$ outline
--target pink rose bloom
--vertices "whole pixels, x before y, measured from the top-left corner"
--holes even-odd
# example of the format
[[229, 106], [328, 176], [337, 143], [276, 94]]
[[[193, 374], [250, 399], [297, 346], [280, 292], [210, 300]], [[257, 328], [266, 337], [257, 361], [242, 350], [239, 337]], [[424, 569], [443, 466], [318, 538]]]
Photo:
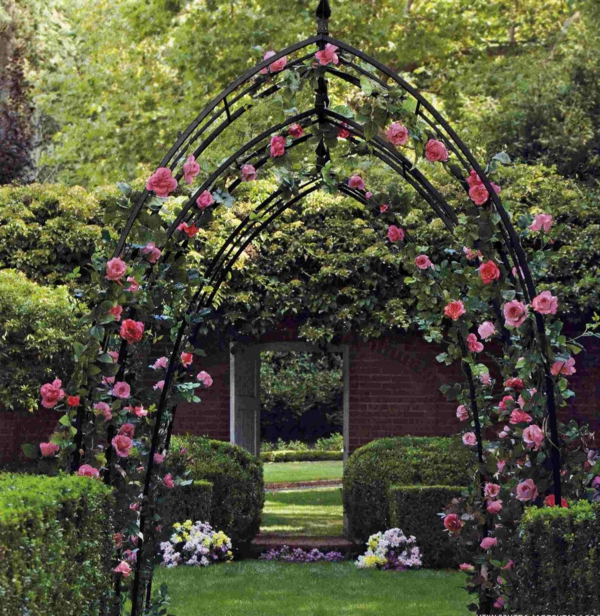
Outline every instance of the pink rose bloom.
[[558, 301], [557, 297], [553, 296], [550, 291], [544, 291], [533, 299], [531, 305], [533, 309], [541, 314], [556, 314], [558, 306]]
[[297, 138], [301, 137], [304, 133], [302, 126], [296, 123], [294, 123], [288, 127], [288, 133], [291, 137]]
[[118, 574], [122, 574], [124, 578], [126, 578], [130, 576], [132, 570], [129, 564], [125, 561], [121, 561], [118, 566], [113, 569], [113, 572]]
[[[554, 507], [556, 502], [554, 494], [549, 494], [551, 495], [546, 496], [543, 503], [545, 507]], [[567, 501], [563, 498], [561, 498], [561, 507], [565, 508], [569, 508], [569, 505]]]
[[250, 164], [244, 164], [241, 169], [242, 179], [243, 182], [253, 181], [257, 179], [257, 174], [256, 170], [254, 166]]
[[130, 276], [126, 278], [129, 285], [125, 290], [125, 291], [132, 292], [136, 292], [139, 288], [139, 284], [135, 278], [135, 277]]
[[198, 233], [199, 229], [194, 222], [191, 226], [186, 223], [181, 223], [177, 228], [177, 230], [186, 234], [190, 238], [194, 237]]
[[118, 398], [125, 399], [129, 398], [131, 394], [130, 385], [125, 382], [116, 382], [113, 387], [112, 392], [113, 396]]
[[492, 384], [491, 376], [490, 376], [489, 372], [484, 372], [486, 373], [482, 373], [479, 377], [480, 382], [484, 385], [488, 386]]
[[386, 213], [389, 209], [389, 205], [387, 204], [382, 204], [379, 209], [380, 209], [380, 213]]
[[469, 417], [469, 413], [465, 405], [459, 405], [461, 406], [457, 407], [456, 413], [456, 417], [461, 421], [465, 421], [470, 418]]
[[125, 407], [124, 408], [124, 409], [130, 412], [138, 417], [142, 418], [148, 415], [148, 411], [142, 406], [138, 406], [134, 407], [130, 405]]
[[160, 464], [164, 461], [165, 457], [165, 456], [159, 453], [155, 453], [153, 457], [153, 460], [155, 464]]
[[154, 370], [161, 369], [166, 369], [168, 365], [168, 358], [164, 356], [156, 360], [152, 367]]
[[108, 314], [110, 314], [114, 316], [115, 317], [115, 321], [118, 322], [121, 320], [122, 313], [123, 311], [123, 307], [119, 305], [112, 307], [108, 312]]
[[465, 523], [460, 519], [458, 515], [452, 513], [445, 516], [443, 522], [446, 529], [450, 532], [456, 532], [461, 530]]
[[445, 146], [440, 140], [430, 139], [427, 143], [425, 149], [425, 156], [428, 161], [433, 162], [446, 162], [448, 159], [448, 152]]
[[270, 144], [270, 157], [280, 157], [285, 154], [286, 138], [280, 135], [275, 136], [271, 137]]
[[482, 257], [482, 255], [481, 251], [477, 250], [475, 251], [470, 248], [467, 247], [463, 247], [463, 251], [465, 254], [468, 260], [474, 260], [478, 258]]
[[510, 395], [505, 395], [502, 399], [499, 404], [499, 408], [503, 410], [508, 410], [514, 406], [515, 402], [514, 398]]
[[120, 336], [130, 344], [138, 342], [142, 340], [143, 335], [145, 327], [144, 323], [135, 321], [131, 319], [125, 319], [121, 325], [120, 332]]
[[108, 353], [113, 359], [115, 363], [118, 362], [119, 357], [119, 353], [116, 351], [108, 351]]
[[484, 350], [484, 346], [482, 343], [478, 341], [476, 336], [473, 332], [467, 336], [467, 345], [470, 351], [474, 353], [478, 353]]
[[161, 380], [157, 382], [153, 387], [154, 390], [158, 390], [162, 391], [164, 389], [165, 381], [163, 380]]
[[79, 406], [80, 402], [80, 396], [69, 396], [67, 399], [67, 405], [71, 407], [75, 407]]
[[507, 379], [504, 384], [506, 388], [511, 388], [518, 392], [522, 391], [524, 387], [524, 383], [523, 383], [522, 379], [516, 377], [512, 377], [508, 379]]
[[164, 475], [163, 481], [164, 485], [169, 489], [173, 489], [175, 487], [175, 483], [174, 481], [171, 473]]
[[501, 487], [500, 485], [488, 482], [484, 487], [484, 493], [487, 498], [495, 499], [500, 493]]
[[462, 440], [464, 445], [469, 446], [474, 446], [477, 444], [477, 440], [476, 435], [472, 432], [468, 432], [463, 435]]
[[[263, 60], [266, 60], [274, 56], [276, 52], [271, 50], [264, 53]], [[267, 74], [269, 71], [269, 66], [265, 67], [260, 70], [260, 74]]]
[[482, 184], [482, 182], [480, 178], [474, 169], [472, 169], [469, 176], [468, 176], [466, 180], [469, 186], [472, 187], [478, 184]]
[[93, 407], [97, 414], [102, 414], [105, 421], [109, 421], [112, 417], [111, 409], [109, 405], [105, 402], [97, 402]]
[[344, 122], [343, 122], [341, 127], [338, 128], [337, 137], [342, 139], [346, 139], [350, 136], [350, 132], [347, 130], [348, 126], [348, 124]]
[[180, 357], [182, 365], [187, 368], [188, 367], [193, 363], [193, 354], [191, 353], [186, 352], [182, 352]]
[[125, 262], [121, 259], [117, 257], [109, 260], [106, 266], [106, 274], [105, 279], [112, 281], [119, 281], [126, 272], [127, 266]]
[[369, 191], [368, 191], [365, 193], [365, 197], [368, 201], [373, 195], [373, 193]]
[[355, 189], [363, 191], [365, 190], [365, 186], [364, 181], [360, 175], [357, 174], [353, 175], [349, 178], [348, 184], [351, 189]]
[[511, 570], [513, 567], [514, 569], [514, 561], [511, 559], [510, 558], [506, 565], [501, 568], [504, 570]]
[[551, 372], [554, 376], [558, 376], [560, 374], [568, 376], [576, 373], [576, 369], [574, 367], [575, 363], [575, 359], [571, 357], [566, 361], [555, 361], [551, 368]]
[[114, 384], [115, 380], [115, 376], [111, 376], [109, 377], [106, 376], [102, 377], [102, 384], [106, 386], [111, 386]]
[[395, 243], [403, 240], [405, 235], [404, 230], [400, 228], [395, 225], [390, 225], [388, 228], [388, 232], [387, 236], [390, 242]]
[[474, 566], [468, 563], [463, 563], [459, 565], [459, 569], [464, 572], [471, 573], [475, 571], [475, 570]]
[[141, 249], [141, 254], [146, 255], [148, 263], [155, 264], [160, 257], [163, 252], [158, 248], [157, 248], [154, 242], [149, 242], [146, 246]]
[[420, 269], [424, 270], [428, 268], [430, 268], [434, 269], [434, 265], [433, 264], [427, 256], [422, 254], [422, 255], [417, 256], [414, 261], [416, 266]]
[[315, 53], [315, 56], [319, 63], [319, 64], [324, 66], [329, 64], [333, 62], [335, 65], [339, 64], [339, 58], [336, 52], [339, 48], [331, 43], [327, 43], [324, 49], [319, 51]]
[[196, 202], [199, 209], [203, 210], [210, 206], [214, 201], [212, 194], [208, 190], [204, 190], [198, 198]]
[[186, 184], [192, 184], [194, 178], [198, 175], [200, 171], [200, 167], [195, 158], [193, 154], [187, 157], [186, 161], [183, 166], [184, 177]]
[[129, 456], [132, 445], [132, 439], [124, 435], [118, 434], [112, 439], [111, 443], [118, 457], [125, 458]]
[[484, 284], [489, 284], [500, 278], [500, 271], [495, 262], [490, 260], [486, 262], [482, 263], [478, 269], [480, 276]]
[[480, 542], [480, 547], [485, 550], [488, 550], [498, 545], [498, 541], [496, 538], [492, 537], [486, 537]]
[[505, 603], [503, 597], [501, 596], [499, 596], [494, 603], [493, 606], [498, 609], [502, 609], [503, 608]]
[[168, 197], [170, 193], [174, 191], [177, 187], [177, 182], [173, 176], [171, 170], [165, 167], [160, 167], [151, 175], [146, 184], [146, 190], [155, 192], [156, 196], [163, 198]]
[[533, 424], [524, 429], [522, 436], [525, 443], [529, 448], [533, 447], [535, 451], [539, 450], [543, 442], [544, 438], [544, 434], [542, 430], [537, 425]]
[[502, 473], [503, 469], [504, 470], [506, 463], [506, 461], [504, 460], [499, 460], [497, 463], [497, 469], [499, 473]]
[[395, 146], [400, 146], [406, 144], [409, 138], [409, 132], [407, 128], [398, 122], [393, 122], [389, 127], [386, 132], [386, 136], [389, 141]]
[[538, 491], [536, 485], [532, 479], [528, 479], [518, 484], [516, 489], [517, 499], [523, 502], [530, 501], [534, 501], [538, 495]]
[[46, 383], [40, 388], [40, 392], [42, 399], [41, 405], [45, 408], [54, 408], [58, 402], [65, 397], [65, 393], [62, 387], [62, 383], [60, 379], [56, 379], [51, 383]]
[[209, 387], [213, 385], [213, 380], [210, 375], [206, 372], [205, 371], [201, 371], [197, 376], [197, 380], [201, 382], [205, 387]]
[[518, 327], [524, 323], [528, 315], [527, 306], [523, 303], [516, 300], [505, 303], [503, 310], [507, 326]]
[[477, 183], [472, 186], [469, 190], [469, 196], [474, 203], [479, 206], [487, 202], [489, 197], [489, 193], [485, 187], [482, 183]]
[[519, 409], [514, 409], [510, 416], [509, 423], [516, 425], [519, 423], [530, 423], [532, 420], [532, 416], [525, 412]]
[[118, 432], [118, 435], [123, 435], [128, 437], [129, 438], [133, 438], [135, 429], [134, 425], [130, 423], [126, 423], [121, 426], [121, 427]]
[[59, 446], [55, 444], [50, 442], [40, 443], [39, 448], [40, 446], [40, 451], [43, 457], [54, 457], [59, 450]]
[[484, 321], [478, 328], [478, 333], [480, 337], [484, 340], [496, 333], [495, 327], [492, 321]]
[[487, 501], [486, 506], [487, 512], [491, 514], [499, 514], [502, 510], [503, 507], [502, 504], [503, 501], [499, 499], [500, 500]]
[[[266, 74], [269, 72], [274, 73], [279, 72], [284, 69], [287, 64], [287, 58], [288, 57], [284, 56], [274, 61], [267, 67], [261, 69], [260, 74]], [[263, 55], [263, 60], [266, 60], [276, 55], [276, 51], [268, 51]]]
[[99, 478], [99, 471], [95, 468], [88, 464], [84, 464], [79, 468], [77, 472], [78, 476], [84, 476], [96, 478]]
[[459, 300], [454, 300], [444, 307], [444, 312], [445, 316], [449, 317], [454, 321], [458, 320], [462, 315], [466, 313], [463, 302]]
[[543, 213], [537, 215], [529, 226], [528, 228], [532, 231], [537, 232], [542, 230], [548, 234], [553, 224], [553, 217], [548, 214]]

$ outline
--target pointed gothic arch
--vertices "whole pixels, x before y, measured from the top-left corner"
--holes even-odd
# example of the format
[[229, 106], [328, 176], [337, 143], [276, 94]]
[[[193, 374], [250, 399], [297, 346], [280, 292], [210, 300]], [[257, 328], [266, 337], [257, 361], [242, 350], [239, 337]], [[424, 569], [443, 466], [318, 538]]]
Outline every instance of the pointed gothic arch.
[[[203, 321], [233, 266], [250, 243], [288, 209], [302, 205], [302, 199], [324, 187], [331, 188], [323, 174], [333, 157], [324, 134], [331, 127], [348, 131], [348, 143], [368, 147], [368, 153], [414, 190], [451, 233], [460, 224], [455, 209], [433, 183], [399, 148], [366, 128], [365, 124], [346, 116], [330, 106], [330, 81], [338, 80], [348, 88], [361, 88], [361, 78], [376, 84], [382, 96], [395, 95], [432, 136], [443, 143], [456, 160], [455, 173], [459, 186], [468, 193], [467, 177], [473, 169], [489, 193], [489, 207], [497, 216], [502, 241], [497, 255], [513, 285], [519, 289], [527, 303], [537, 294], [524, 251], [508, 214], [484, 169], [441, 114], [415, 89], [392, 70], [365, 53], [329, 35], [328, 21], [331, 13], [327, 0], [321, 0], [317, 10], [317, 34], [279, 51], [247, 71], [216, 96], [187, 127], [157, 167], [169, 169], [178, 183], [183, 177], [182, 163], [191, 155], [197, 159], [252, 112], [256, 106], [281, 92], [292, 74], [303, 77], [313, 71], [314, 101], [307, 110], [292, 113], [247, 139], [205, 178], [172, 218], [161, 218], [162, 202], [145, 189], [132, 207], [112, 255], [129, 263], [143, 262], [142, 240], [148, 228], [155, 230], [160, 256], [154, 263], [143, 263], [146, 291], [161, 288], [161, 300], [173, 296], [177, 281], [169, 272], [176, 271], [193, 245], [191, 239], [179, 233], [180, 225], [208, 224], [212, 208], [199, 209], [194, 205], [206, 190], [223, 198], [234, 197], [241, 182], [238, 174], [244, 165], [251, 165], [256, 171], [270, 166], [269, 139], [297, 123], [305, 130], [312, 129], [318, 135], [314, 165], [296, 187], [278, 186], [239, 222], [212, 257], [208, 266], [184, 295], [186, 304], [172, 326], [167, 367], [152, 420], [140, 502], [139, 545], [132, 596], [132, 616], [139, 616], [150, 595], [152, 573], [151, 554], [145, 544], [152, 545], [147, 525], [154, 509], [152, 493], [158, 483], [154, 453], [168, 450], [176, 409], [172, 394], [183, 366], [177, 361], [183, 349], [197, 346]], [[549, 432], [554, 494], [558, 505], [561, 501], [560, 451], [549, 345], [542, 316], [534, 313], [534, 331], [542, 364]], [[85, 422], [98, 391], [107, 394], [96, 373], [86, 375], [79, 384], [87, 393], [88, 406], [81, 404], [74, 419], [76, 432], [72, 468], [78, 469], [87, 452]], [[122, 339], [118, 352], [116, 381], [140, 384], [139, 363], [131, 365], [128, 344]], [[469, 363], [464, 363], [474, 424], [479, 462], [483, 464], [483, 444], [475, 382]], [[130, 320], [143, 313], [149, 328], [157, 336], [163, 327], [159, 306], [132, 304], [127, 309]], [[339, 64], [313, 70], [310, 63], [316, 52], [328, 45], [334, 45], [340, 52]], [[363, 204], [369, 203], [364, 191], [351, 188], [345, 181], [336, 180], [338, 192]], [[118, 338], [118, 331], [100, 328], [95, 333], [105, 354]], [[118, 481], [115, 475], [116, 456], [112, 447], [108, 446], [106, 481]], [[308, 146], [314, 141], [308, 132], [289, 143], [287, 152]], [[275, 61], [289, 59], [283, 70], [264, 74]], [[493, 307], [500, 323], [504, 322], [498, 305]], [[111, 443], [116, 427], [109, 428], [107, 442]], [[96, 310], [93, 325], [111, 323], [99, 321]]]

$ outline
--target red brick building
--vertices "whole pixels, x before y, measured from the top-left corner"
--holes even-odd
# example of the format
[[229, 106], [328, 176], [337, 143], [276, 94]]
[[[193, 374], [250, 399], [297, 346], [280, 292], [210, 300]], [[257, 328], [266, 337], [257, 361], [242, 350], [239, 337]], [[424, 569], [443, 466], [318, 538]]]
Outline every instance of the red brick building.
[[[441, 385], [463, 379], [458, 366], [447, 367], [436, 361], [436, 356], [442, 349], [423, 340], [419, 334], [400, 334], [376, 340], [366, 341], [356, 336], [347, 336], [340, 345], [328, 347], [330, 351], [342, 353], [344, 358], [344, 420], [345, 450], [350, 452], [373, 439], [393, 435], [452, 435], [459, 429], [459, 423], [455, 416], [456, 404], [447, 401], [439, 389]], [[210, 373], [215, 383], [210, 389], [202, 391], [202, 402], [198, 404], [183, 404], [177, 409], [175, 433], [189, 432], [238, 443], [255, 452], [259, 446], [260, 424], [259, 402], [260, 384], [259, 378], [260, 352], [267, 349], [278, 350], [311, 351], [316, 347], [299, 341], [294, 328], [282, 328], [254, 342], [224, 346], [199, 362], [199, 368]], [[576, 356], [577, 373], [569, 379], [576, 396], [562, 414], [591, 424], [593, 430], [600, 428], [600, 341], [588, 338], [583, 340], [587, 351]], [[8, 412], [0, 412], [0, 462], [16, 459], [22, 443], [43, 441], [52, 431], [60, 414], [42, 409], [33, 414], [24, 415]]]

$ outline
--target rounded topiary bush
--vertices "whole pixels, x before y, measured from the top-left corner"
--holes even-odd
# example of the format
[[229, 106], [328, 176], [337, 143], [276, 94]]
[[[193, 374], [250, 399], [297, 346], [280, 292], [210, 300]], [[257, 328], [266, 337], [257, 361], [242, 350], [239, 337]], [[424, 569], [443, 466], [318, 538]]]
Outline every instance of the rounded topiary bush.
[[444, 437], [406, 437], [378, 439], [358, 449], [349, 457], [344, 471], [343, 484], [344, 509], [348, 522], [350, 535], [357, 541], [365, 541], [370, 535], [389, 528], [389, 490], [392, 485], [442, 485], [459, 486], [469, 484], [475, 471], [472, 453], [452, 439]]
[[223, 531], [231, 538], [234, 545], [250, 542], [259, 531], [264, 500], [263, 466], [259, 458], [238, 446], [204, 437], [187, 435], [173, 437], [171, 445], [171, 466], [177, 473], [188, 472], [190, 479], [212, 482], [212, 491], [209, 522], [216, 530]]

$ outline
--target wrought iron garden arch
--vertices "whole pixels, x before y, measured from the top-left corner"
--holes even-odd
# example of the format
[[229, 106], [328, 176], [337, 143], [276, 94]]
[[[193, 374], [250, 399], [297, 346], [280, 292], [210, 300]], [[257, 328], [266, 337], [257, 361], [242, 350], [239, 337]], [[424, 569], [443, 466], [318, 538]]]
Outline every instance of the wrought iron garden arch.
[[[143, 473], [138, 550], [132, 596], [132, 615], [137, 616], [143, 611], [143, 602], [149, 601], [152, 575], [152, 542], [149, 531], [149, 521], [154, 511], [153, 492], [158, 480], [154, 453], [168, 450], [176, 407], [170, 398], [172, 387], [182, 369], [178, 360], [181, 350], [197, 344], [201, 321], [237, 259], [252, 241], [286, 210], [300, 204], [303, 198], [324, 186], [323, 172], [332, 157], [322, 132], [326, 125], [338, 130], [346, 130], [349, 142], [369, 144], [370, 154], [394, 171], [422, 197], [451, 232], [459, 222], [455, 211], [427, 177], [398, 149], [377, 134], [367, 135], [364, 126], [330, 108], [328, 77], [339, 79], [350, 87], [359, 87], [362, 76], [377, 84], [386, 93], [399, 88], [403, 100], [413, 100], [413, 113], [454, 156], [462, 169], [461, 186], [468, 191], [467, 177], [473, 169], [489, 193], [490, 203], [499, 217], [503, 244], [499, 250], [499, 256], [514, 284], [519, 286], [526, 301], [530, 302], [537, 294], [524, 251], [509, 216], [485, 171], [448, 123], [430, 103], [396, 73], [361, 51], [329, 35], [328, 23], [331, 11], [327, 0], [320, 0], [317, 10], [317, 34], [277, 52], [240, 76], [216, 97], [185, 130], [160, 163], [159, 168], [168, 168], [178, 182], [182, 177], [181, 164], [191, 153], [196, 159], [230, 127], [250, 112], [254, 103], [276, 95], [282, 86], [277, 79], [314, 56], [314, 52], [334, 44], [341, 53], [339, 66], [327, 65], [317, 79], [312, 109], [291, 114], [282, 122], [269, 127], [245, 143], [218, 166], [192, 194], [161, 234], [162, 241], [158, 258], [147, 263], [146, 287], [159, 284], [158, 265], [172, 266], [189, 250], [189, 238], [179, 232], [182, 225], [202, 224], [210, 215], [210, 208], [198, 210], [194, 206], [199, 196], [221, 184], [224, 194], [234, 195], [241, 181], [238, 177], [227, 184], [233, 170], [251, 164], [257, 172], [270, 161], [268, 139], [295, 124], [321, 131], [313, 174], [292, 192], [280, 187], [263, 200], [253, 213], [245, 216], [214, 256], [204, 275], [204, 281], [191, 296], [184, 318], [173, 330], [173, 338], [163, 383], [152, 419], [147, 462]], [[553, 377], [551, 373], [550, 351], [542, 315], [535, 313], [537, 343], [543, 364], [555, 502], [561, 504], [561, 463]], [[136, 240], [136, 227], [142, 218], [161, 228], [160, 205], [149, 190], [145, 190], [132, 207], [112, 257], [127, 261], [144, 260], [144, 249]], [[85, 421], [100, 384], [86, 379], [88, 407], [82, 404], [73, 417], [76, 431], [72, 469], [78, 469], [86, 456], [86, 438]], [[474, 379], [468, 364], [464, 364], [471, 402], [479, 462], [483, 462], [483, 436], [480, 426]], [[116, 381], [136, 381], [128, 365], [128, 343], [122, 339], [118, 353]], [[338, 182], [339, 192], [367, 204], [365, 192], [353, 189], [346, 182]], [[106, 481], [114, 482], [117, 459], [113, 447], [108, 446]], [[117, 332], [100, 329], [95, 333], [105, 354]], [[302, 53], [274, 75], [261, 77], [272, 63]], [[288, 151], [309, 141], [312, 135], [304, 134], [288, 145]], [[129, 306], [128, 318], [135, 319], [139, 307]], [[110, 324], [110, 320], [99, 321], [96, 311], [92, 325]], [[499, 322], [504, 322], [498, 306], [494, 306]], [[108, 442], [115, 436], [115, 427], [109, 429]], [[161, 327], [154, 319], [149, 326], [157, 330]]]

